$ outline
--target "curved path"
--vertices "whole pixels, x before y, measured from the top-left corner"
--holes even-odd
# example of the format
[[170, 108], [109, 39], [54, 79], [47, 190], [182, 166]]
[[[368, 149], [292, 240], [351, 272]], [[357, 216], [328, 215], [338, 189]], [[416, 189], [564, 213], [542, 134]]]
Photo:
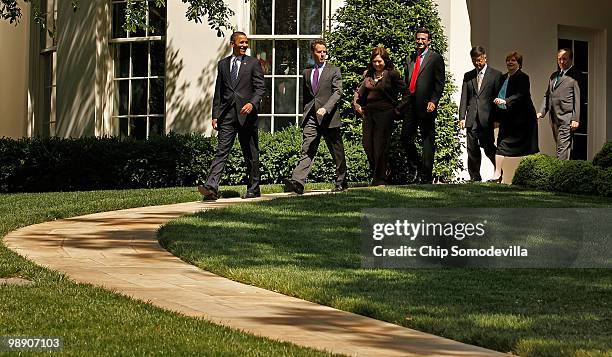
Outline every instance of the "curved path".
[[[3, 240], [10, 249], [38, 264], [66, 274], [74, 281], [97, 285], [181, 314], [200, 317], [257, 335], [341, 354], [367, 356], [499, 356], [509, 355], [473, 346], [287, 296], [252, 286], [238, 283], [202, 270], [184, 262], [163, 249], [157, 242], [156, 232], [161, 225], [174, 218], [206, 209], [212, 209], [242, 202], [238, 197], [210, 202], [197, 202], [130, 209], [88, 215], [29, 226], [10, 233]], [[268, 200], [287, 194], [275, 194], [248, 201]]]

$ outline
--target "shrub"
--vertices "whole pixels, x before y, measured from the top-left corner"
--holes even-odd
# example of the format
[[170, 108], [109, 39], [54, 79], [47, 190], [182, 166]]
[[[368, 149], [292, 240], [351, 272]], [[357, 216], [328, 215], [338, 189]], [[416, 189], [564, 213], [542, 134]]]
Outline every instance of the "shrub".
[[599, 166], [603, 168], [608, 168], [612, 167], [612, 141], [608, 141], [596, 155], [594, 158], [593, 163], [594, 165]]
[[[362, 135], [361, 126], [362, 119], [354, 114], [351, 103], [354, 91], [361, 82], [363, 73], [368, 63], [371, 49], [381, 44], [389, 50], [391, 58], [397, 69], [403, 74], [405, 57], [415, 50], [414, 30], [425, 25], [431, 32], [432, 38], [431, 49], [443, 54], [447, 48], [447, 41], [443, 33], [435, 3], [430, 0], [346, 0], [344, 6], [339, 8], [333, 19], [337, 24], [332, 31], [325, 34], [329, 49], [331, 59], [342, 71], [344, 92], [341, 102], [342, 115], [346, 140], [355, 143], [360, 143]], [[463, 167], [459, 158], [461, 154], [460, 133], [455, 116], [457, 109], [451, 98], [454, 90], [451, 77], [448, 72], [444, 95], [439, 104], [436, 125], [436, 150], [433, 174], [436, 179], [443, 182], [454, 181], [455, 173]], [[401, 121], [397, 121], [393, 136], [389, 161], [392, 174], [390, 182], [399, 183], [405, 182], [407, 163], [403, 149], [405, 145], [400, 139]]]
[[544, 190], [580, 194], [587, 194], [607, 196], [612, 196], [612, 168], [604, 169], [587, 161], [575, 160], [568, 161], [559, 159], [541, 154], [537, 154], [524, 158], [521, 162], [515, 173], [512, 184]]
[[[182, 135], [171, 133], [167, 135], [153, 137], [145, 141], [128, 140], [122, 141], [116, 138], [101, 138], [89, 137], [77, 139], [50, 138], [0, 139], [0, 192], [74, 191], [81, 190], [191, 186], [205, 179], [215, 153], [217, 142], [216, 138], [195, 134]], [[261, 133], [260, 142], [261, 183], [281, 183], [283, 178], [289, 177], [299, 158], [301, 142], [301, 130], [294, 126], [282, 132], [273, 134]], [[362, 147], [348, 142], [345, 147], [350, 181], [368, 181], [367, 161]], [[246, 182], [244, 160], [237, 140], [226, 164], [222, 184], [234, 185]], [[326, 147], [321, 149], [309, 178], [311, 182], [332, 181], [335, 171], [333, 162]]]

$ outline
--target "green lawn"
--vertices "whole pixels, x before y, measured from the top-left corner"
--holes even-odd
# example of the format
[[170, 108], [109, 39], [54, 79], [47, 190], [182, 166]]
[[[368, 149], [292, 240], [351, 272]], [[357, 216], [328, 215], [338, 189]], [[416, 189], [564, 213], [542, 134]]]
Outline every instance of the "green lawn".
[[[14, 253], [0, 243], [0, 277], [22, 276], [36, 283], [28, 287], [0, 286], [0, 336], [58, 336], [64, 339], [63, 355], [190, 355], [213, 356], [223, 355], [248, 356], [315, 356], [327, 354], [312, 350], [253, 336], [215, 325], [206, 321], [182, 316], [87, 285], [73, 283], [62, 275], [37, 266]], [[198, 200], [200, 196], [193, 187], [168, 189], [54, 193], [0, 194], [0, 237], [19, 227], [50, 220], [96, 212], [127, 208]], [[226, 190], [225, 194], [236, 195], [236, 191]], [[265, 189], [279, 191], [280, 186]]]
[[524, 190], [503, 185], [431, 185], [352, 190], [346, 193], [313, 197], [298, 197], [241, 205], [180, 218], [163, 227], [160, 232], [160, 242], [175, 255], [202, 268], [229, 278], [349, 311], [488, 348], [528, 356], [574, 356], [612, 355], [612, 271], [602, 269], [453, 269], [369, 270], [360, 268], [360, 220], [363, 207], [612, 207], [612, 199], [557, 194]]

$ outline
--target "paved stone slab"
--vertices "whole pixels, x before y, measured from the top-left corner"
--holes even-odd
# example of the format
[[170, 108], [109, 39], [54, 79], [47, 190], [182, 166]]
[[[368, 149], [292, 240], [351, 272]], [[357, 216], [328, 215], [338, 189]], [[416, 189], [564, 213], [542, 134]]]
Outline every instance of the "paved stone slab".
[[[473, 346], [287, 296], [229, 280], [201, 270], [178, 259], [162, 248], [156, 241], [156, 232], [162, 224], [179, 216], [244, 202], [238, 198], [207, 202], [197, 202], [138, 208], [88, 215], [34, 225], [9, 233], [3, 240], [8, 247], [40, 265], [65, 273], [75, 281], [94, 284], [187, 316], [202, 317], [224, 325], [258, 335], [341, 354], [365, 356], [508, 356], [501, 353]], [[275, 194], [248, 201], [268, 200], [287, 194]]]
[[34, 284], [34, 282], [26, 279], [15, 277], [11, 278], [0, 278], [0, 286], [6, 285], [19, 286], [26, 286]]

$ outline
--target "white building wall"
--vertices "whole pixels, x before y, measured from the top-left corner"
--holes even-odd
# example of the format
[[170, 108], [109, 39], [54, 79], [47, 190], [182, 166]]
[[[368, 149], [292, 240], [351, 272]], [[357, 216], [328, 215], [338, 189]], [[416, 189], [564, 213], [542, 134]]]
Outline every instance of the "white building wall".
[[[187, 5], [177, 1], [168, 1], [167, 17], [166, 80], [166, 125], [167, 131], [174, 131], [182, 133], [197, 132], [212, 134], [211, 119], [212, 104], [216, 75], [217, 62], [222, 58], [230, 54], [229, 39], [232, 31], [226, 31], [226, 37], [217, 37], [216, 31], [210, 29], [205, 21], [201, 23], [195, 23], [186, 19]], [[246, 32], [243, 6], [249, 6], [242, 0], [231, 0], [226, 3], [237, 13], [230, 21], [238, 25], [238, 29]]]
[[28, 82], [29, 30], [30, 5], [20, 0], [18, 2], [22, 9], [22, 19], [18, 25], [10, 24], [5, 20], [0, 20], [0, 114], [0, 137], [20, 138], [27, 135], [27, 107], [28, 95], [27, 86]]

